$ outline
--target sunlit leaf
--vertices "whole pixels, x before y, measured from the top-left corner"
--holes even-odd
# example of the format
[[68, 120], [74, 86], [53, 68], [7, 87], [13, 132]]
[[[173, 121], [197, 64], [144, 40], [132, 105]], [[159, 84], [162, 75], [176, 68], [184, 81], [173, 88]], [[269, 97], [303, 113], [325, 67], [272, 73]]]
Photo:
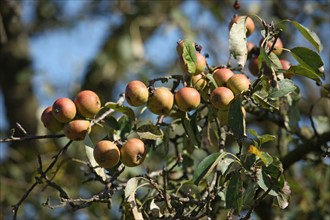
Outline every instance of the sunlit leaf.
[[308, 48], [302, 47], [295, 47], [290, 50], [290, 52], [294, 58], [298, 61], [300, 65], [310, 70], [320, 77], [324, 79], [324, 64], [319, 54], [312, 50]]
[[125, 197], [132, 210], [133, 215], [135, 219], [143, 219], [143, 216], [136, 202], [135, 197], [135, 193], [139, 185], [138, 183], [140, 178], [134, 177], [127, 181], [125, 189]]
[[229, 35], [229, 46], [230, 54], [236, 59], [238, 64], [243, 68], [246, 62], [247, 58], [247, 48], [246, 43], [247, 45], [246, 34], [246, 26], [245, 24], [246, 20], [246, 16], [242, 16], [241, 18], [237, 20], [237, 23], [233, 23], [230, 30]]
[[84, 138], [85, 148], [86, 155], [89, 161], [89, 162], [95, 171], [95, 173], [101, 177], [103, 181], [106, 181], [107, 177], [106, 172], [105, 174], [105, 169], [101, 167], [99, 167], [98, 163], [95, 161], [93, 153], [94, 149], [93, 147], [94, 145], [91, 140], [89, 136], [90, 135], [86, 135], [85, 140]]
[[213, 153], [202, 160], [199, 164], [197, 168], [194, 172], [193, 180], [194, 184], [198, 185], [200, 181], [204, 178], [205, 178], [212, 172], [214, 168], [219, 162], [219, 161], [227, 155], [226, 153]]
[[145, 124], [147, 125], [143, 125], [139, 127], [138, 127], [136, 131], [138, 135], [139, 135], [141, 139], [156, 140], [159, 138], [163, 138], [163, 133], [159, 126], [158, 126], [151, 124]]
[[291, 65], [289, 69], [288, 68], [287, 73], [291, 73], [292, 74], [304, 76], [314, 80], [317, 82], [321, 82], [320, 77], [318, 74], [311, 70], [303, 66], [299, 65], [295, 66], [296, 65]]
[[106, 108], [115, 110], [116, 112], [120, 112], [126, 115], [131, 118], [131, 120], [135, 121], [135, 114], [134, 112], [130, 107], [124, 106], [121, 104], [120, 104], [113, 102], [107, 102], [104, 107]]
[[292, 23], [297, 29], [314, 47], [316, 49], [320, 52], [322, 51], [323, 47], [319, 38], [316, 33], [310, 30], [306, 27], [299, 23], [295, 21], [287, 20], [288, 21]]
[[273, 161], [273, 159], [268, 153], [261, 151], [259, 151], [255, 146], [251, 145], [249, 147], [249, 152], [256, 155], [257, 156], [262, 160], [265, 165], [265, 166], [269, 166], [269, 163], [270, 165]]
[[292, 81], [288, 79], [284, 79], [278, 82], [278, 88], [274, 88], [269, 95], [268, 98], [277, 98], [282, 97], [290, 93], [295, 91], [296, 89], [296, 87]]
[[182, 56], [184, 64], [188, 67], [187, 68], [188, 72], [192, 74], [195, 74], [196, 70], [196, 59], [197, 61], [196, 54], [196, 50], [192, 41], [188, 40], [184, 40]]

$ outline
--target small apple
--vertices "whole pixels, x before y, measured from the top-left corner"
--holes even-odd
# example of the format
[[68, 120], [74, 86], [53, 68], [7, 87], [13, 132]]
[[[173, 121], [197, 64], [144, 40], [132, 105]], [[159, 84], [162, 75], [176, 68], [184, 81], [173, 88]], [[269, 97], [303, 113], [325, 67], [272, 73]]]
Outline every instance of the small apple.
[[54, 116], [58, 121], [62, 123], [66, 123], [70, 121], [76, 116], [76, 112], [77, 112], [75, 104], [71, 99], [67, 98], [63, 97], [65, 98], [60, 98], [55, 101], [52, 106], [52, 112]]
[[[280, 59], [280, 60], [282, 67], [283, 70], [287, 70], [289, 69], [291, 65], [290, 62], [284, 59]], [[286, 78], [291, 79], [293, 75], [292, 73], [287, 72], [283, 72], [284, 78]]]
[[208, 81], [207, 83], [207, 78], [204, 72], [200, 73], [202, 74], [198, 74], [191, 77], [191, 83], [193, 87], [199, 91], [201, 91], [205, 89], [207, 85]]
[[174, 104], [174, 96], [173, 94], [168, 88], [164, 87], [158, 87], [160, 88], [155, 88], [154, 92], [150, 96], [148, 101], [147, 104], [148, 109], [153, 113], [157, 115], [164, 115], [168, 114], [171, 110]]
[[175, 102], [178, 107], [181, 111], [189, 111], [198, 107], [200, 103], [201, 99], [199, 92], [194, 88], [188, 87], [183, 87], [176, 92], [175, 97]]
[[132, 106], [141, 106], [146, 103], [147, 103], [149, 95], [149, 92], [147, 86], [141, 81], [137, 80], [133, 80], [127, 84], [125, 91], [125, 97], [127, 102]]
[[71, 140], [79, 141], [84, 140], [86, 134], [90, 132], [90, 123], [88, 120], [82, 119], [76, 119], [69, 122], [64, 125], [64, 132], [65, 136]]
[[115, 166], [119, 163], [120, 159], [120, 151], [115, 143], [111, 141], [107, 140], [101, 140], [95, 145], [93, 153], [95, 160], [99, 165], [101, 167], [109, 169]]
[[218, 86], [225, 86], [227, 82], [234, 74], [230, 69], [226, 68], [218, 68], [220, 69], [216, 69], [213, 73], [213, 77], [216, 82]]
[[74, 101], [74, 104], [75, 102], [79, 114], [84, 117], [87, 118], [92, 118], [97, 114], [101, 107], [101, 102], [99, 96], [94, 92], [90, 90], [84, 90], [80, 92], [79, 92], [76, 97]]
[[57, 132], [61, 131], [63, 128], [64, 124], [55, 119], [52, 112], [52, 106], [49, 106], [43, 110], [41, 117], [41, 120], [45, 128], [52, 132], [56, 133]]
[[131, 139], [130, 139], [122, 146], [120, 150], [120, 154], [121, 158], [120, 159], [123, 164], [128, 167], [134, 167], [139, 165], [143, 162], [145, 158], [147, 153], [147, 149], [143, 141], [137, 138], [133, 138]]
[[234, 74], [228, 81], [226, 85], [235, 95], [241, 93], [241, 92], [249, 89], [250, 84], [250, 80], [243, 74]]
[[210, 99], [212, 105], [217, 109], [221, 109], [223, 110], [228, 109], [230, 102], [234, 99], [234, 95], [232, 91], [226, 87], [218, 87], [212, 91]]

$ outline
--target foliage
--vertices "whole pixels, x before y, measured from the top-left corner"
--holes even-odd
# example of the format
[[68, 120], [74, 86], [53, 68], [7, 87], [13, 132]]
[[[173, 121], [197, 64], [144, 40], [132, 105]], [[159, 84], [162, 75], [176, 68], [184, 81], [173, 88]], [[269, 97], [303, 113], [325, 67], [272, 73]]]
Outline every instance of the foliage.
[[[299, 183], [292, 182], [292, 178], [285, 176], [285, 171], [294, 163], [310, 152], [317, 152], [319, 156], [328, 152], [329, 128], [319, 131], [315, 128], [314, 122], [319, 122], [319, 118], [310, 118], [313, 128], [311, 137], [305, 137], [297, 127], [300, 120], [297, 106], [300, 99], [300, 90], [293, 80], [285, 77], [285, 73], [305, 77], [315, 81], [321, 88], [325, 88], [321, 81], [325, 79], [324, 64], [320, 55], [322, 45], [317, 35], [306, 27], [295, 21], [283, 20], [275, 24], [269, 23], [257, 16], [251, 17], [263, 27], [261, 34], [263, 41], [254, 56], [258, 56], [259, 68], [259, 76], [252, 81], [248, 89], [236, 94], [228, 109], [228, 124], [223, 122], [218, 116], [219, 111], [210, 102], [209, 98], [211, 93], [217, 86], [212, 74], [217, 69], [226, 67], [237, 73], [244, 73], [244, 67], [248, 61], [247, 41], [245, 19], [241, 19], [230, 28], [228, 41], [230, 57], [227, 64], [207, 65], [203, 74], [206, 74], [207, 86], [200, 92], [202, 99], [201, 104], [195, 109], [182, 113], [175, 104], [170, 113], [165, 115], [157, 115], [157, 119], [153, 121], [144, 116], [152, 114], [146, 106], [132, 107], [124, 101], [124, 93], [116, 103], [108, 100], [95, 117], [91, 119], [91, 132], [84, 138], [85, 160], [79, 160], [85, 170], [88, 179], [84, 180], [101, 186], [99, 190], [85, 198], [75, 198], [68, 193], [66, 187], [59, 184], [55, 174], [50, 178], [51, 172], [64, 154], [75, 142], [70, 140], [45, 166], [42, 158], [38, 156], [38, 166], [35, 181], [13, 208], [15, 218], [20, 207], [30, 194], [39, 184], [52, 189], [60, 194], [56, 202], [47, 200], [43, 205], [52, 209], [61, 206], [68, 206], [73, 210], [84, 209], [96, 203], [105, 208], [112, 208], [115, 203], [120, 203], [121, 218], [126, 219], [159, 219], [200, 219], [204, 217], [214, 218], [218, 216], [237, 217], [248, 220], [257, 207], [270, 199], [280, 209], [289, 208], [292, 188], [299, 187]], [[110, 169], [100, 168], [93, 157], [93, 147], [99, 141], [105, 139], [113, 141], [120, 146], [133, 136], [143, 140], [149, 151], [143, 164], [135, 168], [126, 167], [121, 163]], [[158, 83], [169, 88], [173, 94], [182, 86], [191, 86], [191, 77], [195, 72], [197, 64], [196, 53], [204, 51], [190, 39], [180, 40], [182, 49], [177, 50], [178, 56], [188, 68], [183, 68], [183, 74], [164, 76], [148, 80], [148, 88], [151, 96]], [[288, 25], [292, 24], [316, 50], [305, 47], [281, 48], [295, 59], [298, 64], [290, 66], [289, 70], [284, 70], [277, 55], [273, 52], [276, 40], [282, 35], [282, 24]], [[297, 136], [301, 139], [294, 151], [289, 152], [285, 155], [280, 155], [267, 147], [282, 142], [284, 134], [259, 133], [249, 126], [249, 117], [259, 117], [263, 120], [275, 123], [286, 136]], [[24, 141], [27, 137], [18, 137], [14, 135], [1, 141]], [[35, 139], [49, 138], [51, 136], [34, 136]], [[329, 101], [329, 89], [324, 98]], [[329, 124], [330, 116], [322, 123]], [[56, 133], [56, 137], [65, 137]], [[304, 148], [307, 143], [310, 147]]]

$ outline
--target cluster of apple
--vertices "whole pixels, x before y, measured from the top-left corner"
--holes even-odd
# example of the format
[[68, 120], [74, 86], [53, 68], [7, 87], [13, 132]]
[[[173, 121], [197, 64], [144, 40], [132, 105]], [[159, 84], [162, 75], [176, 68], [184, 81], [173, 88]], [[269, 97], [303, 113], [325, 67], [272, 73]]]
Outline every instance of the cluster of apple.
[[[57, 132], [64, 130], [65, 136], [71, 140], [78, 141], [83, 140], [86, 134], [90, 132], [91, 127], [90, 124], [90, 120], [94, 118], [101, 108], [101, 102], [98, 95], [94, 92], [89, 90], [83, 90], [77, 94], [74, 100], [64, 97], [57, 99], [52, 105], [45, 108], [41, 116], [41, 121], [48, 130], [52, 132]], [[133, 138], [128, 140], [119, 148], [117, 143], [107, 140], [102, 140], [96, 143], [93, 153], [95, 159], [100, 167], [111, 168], [117, 165], [121, 161], [125, 166], [132, 167], [136, 166], [142, 163], [146, 155], [147, 151], [143, 141], [137, 138]]]
[[97, 114], [101, 107], [101, 102], [98, 95], [94, 92], [89, 90], [83, 90], [77, 94], [74, 100], [66, 97], [59, 98], [54, 102], [52, 106], [46, 107], [42, 113], [41, 120], [43, 124], [49, 131], [54, 132], [58, 132], [64, 129], [64, 135], [71, 140], [83, 140], [85, 136], [90, 130], [90, 120]]

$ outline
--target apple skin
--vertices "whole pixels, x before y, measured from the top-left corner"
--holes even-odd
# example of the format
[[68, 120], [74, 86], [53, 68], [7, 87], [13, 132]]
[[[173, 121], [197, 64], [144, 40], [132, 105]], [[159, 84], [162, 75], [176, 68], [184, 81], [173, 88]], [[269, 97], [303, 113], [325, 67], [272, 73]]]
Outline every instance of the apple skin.
[[200, 103], [201, 99], [199, 92], [194, 88], [188, 87], [183, 87], [176, 92], [175, 97], [175, 102], [179, 109], [184, 112], [189, 111], [198, 107]]
[[63, 128], [64, 124], [58, 121], [53, 115], [52, 110], [52, 106], [49, 106], [45, 108], [41, 115], [41, 120], [45, 128], [51, 132], [55, 132], [54, 133], [61, 131]]
[[75, 103], [70, 99], [65, 97], [61, 98], [60, 98], [55, 101], [52, 106], [52, 112], [54, 116], [56, 119], [57, 120], [62, 123], [66, 123], [72, 120], [76, 115], [77, 110], [76, 107]]
[[148, 151], [143, 141], [137, 138], [133, 138], [128, 140], [127, 141], [121, 148], [120, 151], [121, 158], [120, 159], [123, 164], [128, 167], [135, 167], [141, 164], [144, 160]]
[[[251, 35], [254, 31], [255, 29], [255, 25], [253, 20], [249, 17], [247, 17], [246, 20], [246, 35], [247, 37]], [[233, 23], [237, 23], [239, 19], [245, 19], [245, 16], [237, 16], [233, 17], [233, 18], [229, 24], [229, 30], [230, 30], [233, 24]]]
[[248, 67], [249, 70], [252, 75], [258, 77], [259, 75], [258, 61], [258, 57], [256, 56], [254, 57], [252, 57], [249, 62]]
[[228, 109], [229, 106], [231, 101], [234, 99], [234, 95], [232, 91], [226, 87], [218, 87], [212, 91], [210, 99], [212, 105], [217, 109], [225, 110]]
[[[280, 60], [282, 67], [283, 70], [287, 70], [289, 69], [291, 65], [290, 62], [284, 59], [280, 59]], [[287, 72], [283, 72], [284, 78], [291, 79], [294, 74]]]
[[220, 69], [216, 69], [213, 73], [213, 77], [216, 82], [218, 86], [225, 86], [227, 82], [234, 74], [230, 69], [226, 68], [218, 68]]
[[80, 92], [79, 92], [76, 97], [74, 101], [75, 104], [77, 108], [78, 113], [82, 116], [86, 118], [92, 118], [97, 114], [101, 107], [101, 102], [99, 96], [94, 92], [90, 90], [84, 90]]
[[235, 95], [240, 93], [244, 91], [249, 89], [250, 84], [250, 80], [243, 74], [234, 74], [228, 81], [226, 85]]
[[90, 123], [88, 120], [82, 119], [76, 119], [69, 122], [64, 125], [64, 132], [65, 136], [71, 140], [77, 141], [81, 141], [84, 140], [86, 133], [87, 135], [90, 131]]
[[148, 109], [153, 113], [157, 115], [164, 115], [168, 114], [171, 110], [174, 104], [174, 96], [173, 94], [168, 88], [164, 87], [155, 88], [152, 95], [150, 95], [147, 104]]
[[196, 72], [192, 75], [197, 75], [202, 73], [205, 70], [206, 66], [206, 59], [201, 53], [197, 52], [196, 53]]
[[120, 151], [115, 143], [111, 141], [107, 140], [101, 140], [96, 144], [94, 148], [93, 155], [95, 160], [99, 165], [101, 167], [109, 169], [115, 166], [119, 163], [120, 159]]
[[207, 78], [204, 72], [200, 73], [202, 74], [198, 74], [191, 77], [191, 83], [193, 87], [199, 91], [201, 91], [205, 89], [207, 85], [208, 81], [207, 82]]
[[137, 106], [141, 106], [148, 102], [149, 95], [149, 91], [146, 85], [141, 81], [137, 80], [133, 80], [127, 84], [125, 91], [125, 98], [129, 105], [137, 107]]

